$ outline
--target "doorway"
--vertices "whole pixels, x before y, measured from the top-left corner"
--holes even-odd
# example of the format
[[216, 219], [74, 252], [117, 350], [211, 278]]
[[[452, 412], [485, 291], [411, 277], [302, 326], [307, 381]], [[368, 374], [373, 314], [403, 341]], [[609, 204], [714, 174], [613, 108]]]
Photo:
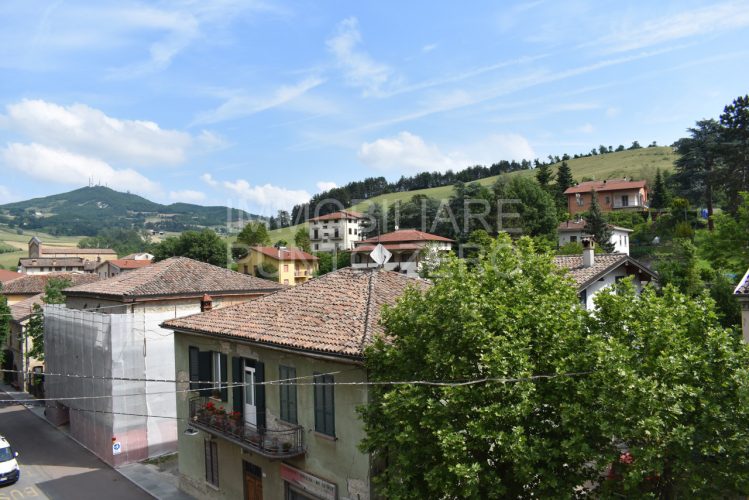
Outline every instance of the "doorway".
[[257, 428], [257, 410], [255, 394], [255, 383], [256, 379], [255, 372], [255, 367], [245, 365], [244, 370], [244, 412], [245, 424], [248, 424], [254, 428]]
[[245, 461], [244, 466], [245, 496], [245, 500], [263, 500], [262, 487], [262, 471], [260, 467]]

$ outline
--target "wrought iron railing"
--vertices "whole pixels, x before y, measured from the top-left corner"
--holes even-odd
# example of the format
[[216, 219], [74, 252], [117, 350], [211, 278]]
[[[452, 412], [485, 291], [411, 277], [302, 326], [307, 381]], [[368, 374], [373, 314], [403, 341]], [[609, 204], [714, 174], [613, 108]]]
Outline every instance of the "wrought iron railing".
[[304, 443], [304, 429], [300, 426], [286, 423], [284, 429], [269, 429], [255, 426], [244, 421], [241, 415], [224, 411], [221, 403], [211, 398], [203, 397], [190, 399], [189, 405], [191, 422], [196, 426], [214, 435], [226, 438], [250, 450], [271, 458], [285, 458], [297, 456], [305, 452]]

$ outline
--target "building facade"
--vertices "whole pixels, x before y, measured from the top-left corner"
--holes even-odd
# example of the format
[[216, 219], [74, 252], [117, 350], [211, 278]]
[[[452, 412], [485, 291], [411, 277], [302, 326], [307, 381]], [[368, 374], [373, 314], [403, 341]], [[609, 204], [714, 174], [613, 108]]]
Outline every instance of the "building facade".
[[12, 305], [36, 295], [44, 293], [48, 282], [52, 279], [63, 279], [71, 282], [71, 286], [93, 283], [100, 280], [99, 276], [92, 274], [83, 274], [67, 272], [68, 273], [52, 273], [25, 275], [4, 283], [0, 293], [6, 297], [9, 305]]
[[99, 263], [94, 270], [95, 274], [104, 279], [120, 275], [120, 274], [133, 271], [148, 266], [152, 264], [151, 260], [139, 259], [141, 260], [131, 259], [115, 259]]
[[749, 342], [749, 269], [737, 286], [734, 293], [741, 306], [742, 322], [742, 328], [743, 338], [745, 342]]
[[34, 311], [34, 306], [43, 307], [42, 294], [38, 294], [16, 303], [11, 306], [10, 334], [7, 339], [6, 362], [13, 373], [6, 374], [5, 380], [19, 390], [33, 392], [31, 387], [41, 382], [39, 376], [34, 374], [43, 372], [44, 363], [36, 358], [28, 355], [34, 347], [33, 340], [26, 335], [29, 322]]
[[366, 219], [364, 215], [358, 212], [350, 211], [340, 211], [308, 219], [309, 235], [312, 249], [316, 252], [328, 252], [352, 250], [357, 242], [363, 240], [363, 226]]
[[[570, 243], [582, 243], [583, 239], [593, 237], [586, 230], [586, 220], [580, 220], [578, 221], [568, 221], [561, 223], [558, 227], [558, 246], [561, 247]], [[629, 255], [629, 237], [633, 230], [621, 227], [610, 225], [611, 233], [610, 243], [614, 245], [613, 253], [620, 253]]]
[[[190, 494], [202, 498], [366, 500], [373, 497], [371, 490], [372, 465], [370, 457], [357, 449], [365, 433], [356, 408], [368, 401], [367, 377], [363, 362], [363, 349], [377, 335], [383, 334], [378, 318], [383, 304], [393, 304], [409, 286], [426, 287], [426, 282], [383, 270], [357, 270], [345, 268], [292, 288], [241, 305], [165, 322], [164, 326], [175, 330], [176, 378], [182, 381], [178, 397], [180, 485]], [[225, 372], [216, 369], [216, 364], [229, 367]]]
[[427, 248], [431, 249], [437, 254], [445, 254], [451, 251], [453, 240], [441, 236], [410, 229], [403, 229], [366, 239], [357, 243], [352, 253], [351, 266], [356, 269], [365, 269], [379, 267], [369, 255], [379, 243], [393, 255], [388, 262], [383, 266], [385, 270], [402, 273], [412, 277], [419, 277], [419, 263], [424, 256], [424, 252]]
[[281, 284], [291, 286], [305, 282], [313, 278], [319, 269], [318, 258], [299, 249], [293, 249], [259, 246], [249, 248], [248, 255], [237, 261], [239, 271], [246, 274], [266, 279], [275, 280]]
[[645, 210], [648, 206], [648, 189], [645, 181], [632, 181], [625, 179], [613, 179], [609, 180], [583, 182], [566, 190], [564, 194], [567, 198], [568, 212], [572, 215], [589, 211], [591, 207], [593, 193], [595, 193], [602, 212], [608, 212], [616, 210]]

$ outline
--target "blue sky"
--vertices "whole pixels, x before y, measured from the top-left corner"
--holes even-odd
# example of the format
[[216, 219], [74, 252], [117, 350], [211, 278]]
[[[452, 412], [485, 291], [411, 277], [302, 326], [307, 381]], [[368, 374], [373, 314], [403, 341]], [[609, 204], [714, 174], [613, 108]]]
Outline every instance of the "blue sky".
[[380, 174], [392, 179], [422, 171], [454, 169], [473, 164], [587, 151], [601, 144], [615, 146], [632, 142], [670, 144], [698, 119], [718, 116], [724, 105], [749, 91], [749, 2], [660, 1], [656, 2], [549, 1], [501, 2], [286, 2], [264, 1], [98, 2], [5, 0], [0, 6], [0, 203], [60, 192], [86, 185], [90, 179], [162, 202], [183, 201], [204, 204], [228, 204], [266, 214], [302, 201], [324, 188]]

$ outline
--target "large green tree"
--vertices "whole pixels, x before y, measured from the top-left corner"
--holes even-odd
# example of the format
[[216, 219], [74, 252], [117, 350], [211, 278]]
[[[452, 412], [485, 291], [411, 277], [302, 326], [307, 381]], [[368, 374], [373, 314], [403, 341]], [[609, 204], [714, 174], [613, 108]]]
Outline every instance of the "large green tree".
[[723, 158], [729, 168], [724, 169], [724, 181], [727, 193], [729, 210], [734, 214], [740, 203], [739, 197], [741, 192], [749, 191], [749, 95], [736, 98], [731, 104], [726, 106], [720, 117], [720, 123], [722, 127], [723, 145]]
[[[373, 386], [371, 402], [362, 412], [367, 433], [362, 446], [384, 470], [374, 478], [384, 498], [526, 498], [531, 492], [540, 497], [570, 497], [574, 487], [584, 483], [588, 445], [584, 429], [568, 423], [565, 406], [575, 403], [569, 378], [502, 383], [497, 381], [463, 385], [389, 384]], [[585, 316], [575, 292], [562, 277], [548, 255], [538, 254], [530, 239], [524, 237], [516, 247], [507, 235], [501, 235], [486, 255], [482, 254], [470, 269], [463, 260], [452, 259], [440, 271], [434, 286], [424, 293], [412, 288], [397, 306], [384, 312], [382, 320], [390, 340], [378, 339], [366, 352], [367, 368], [373, 382], [420, 380], [458, 382], [488, 378], [511, 378], [585, 370], [590, 362], [582, 335]]]
[[562, 161], [557, 171], [556, 182], [558, 205], [567, 211], [567, 198], [564, 192], [569, 188], [575, 185], [575, 182], [570, 168], [567, 161]]
[[2, 284], [0, 281], [0, 363], [4, 362], [4, 349], [2, 349], [6, 344], [7, 339], [9, 338], [10, 328], [10, 310], [7, 299], [2, 293]]
[[201, 231], [187, 231], [183, 233], [178, 237], [168, 237], [160, 243], [151, 247], [156, 261], [160, 261], [175, 256], [183, 256], [218, 266], [226, 268], [228, 261], [226, 242], [213, 231], [209, 229], [205, 229]]
[[294, 235], [294, 240], [296, 247], [306, 252], [311, 252], [311, 242], [308, 229], [305, 225], [301, 225]]
[[237, 237], [237, 243], [250, 247], [255, 246], [270, 246], [271, 242], [267, 229], [264, 223], [260, 222], [248, 222], [240, 232]]
[[666, 185], [661, 170], [657, 168], [655, 180], [650, 196], [650, 207], [656, 209], [664, 209], [668, 204], [668, 195]]
[[110, 248], [115, 250], [120, 257], [132, 253], [143, 252], [148, 246], [149, 237], [142, 232], [134, 229], [116, 228], [107, 228], [99, 231], [96, 236], [83, 238], [78, 243], [78, 248]]
[[[32, 342], [32, 347], [27, 353], [27, 358], [35, 358], [41, 361], [44, 361], [45, 352], [44, 347], [44, 316], [43, 309], [40, 305], [35, 304], [32, 309], [32, 314], [26, 329], [25, 334]], [[72, 285], [71, 279], [63, 278], [51, 278], [47, 282], [42, 300], [43, 304], [61, 304], [65, 303], [65, 297], [62, 291]]]
[[592, 190], [591, 197], [591, 207], [585, 217], [586, 223], [586, 229], [593, 237], [596, 243], [606, 252], [613, 252], [615, 245], [611, 242], [612, 232], [610, 225], [602, 213], [598, 200], [598, 196], [596, 192]]
[[[541, 236], [551, 239], [555, 239], [558, 221], [556, 203], [550, 194], [539, 186], [533, 179], [515, 176], [508, 180], [501, 176], [493, 187], [495, 198], [493, 202], [501, 205], [492, 210], [492, 215], [499, 218], [496, 222], [496, 227], [506, 229], [519, 229], [523, 234], [533, 236]], [[514, 218], [512, 214], [518, 214]]]

